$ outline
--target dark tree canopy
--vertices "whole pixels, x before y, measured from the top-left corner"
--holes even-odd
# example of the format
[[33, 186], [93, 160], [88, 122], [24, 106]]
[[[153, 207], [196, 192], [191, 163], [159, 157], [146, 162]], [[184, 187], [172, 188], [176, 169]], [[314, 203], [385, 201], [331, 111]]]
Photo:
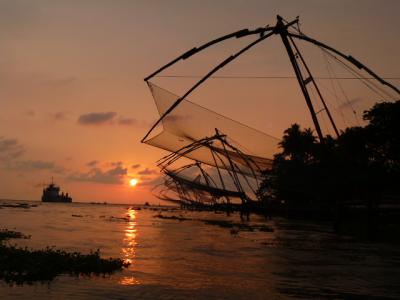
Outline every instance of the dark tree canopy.
[[382, 191], [388, 186], [393, 185], [400, 176], [400, 101], [377, 103], [369, 110], [364, 112], [363, 118], [369, 123], [364, 127], [351, 127], [342, 132], [340, 136], [335, 139], [329, 136], [325, 137], [324, 145], [320, 144], [314, 135], [312, 129], [302, 129], [298, 124], [294, 124], [285, 131], [280, 146], [282, 151], [275, 155], [272, 170], [265, 172], [265, 178], [259, 192], [261, 196], [286, 200], [290, 202], [315, 201], [328, 203], [335, 201], [334, 197], [363, 197], [371, 191]]
[[400, 171], [400, 99], [394, 103], [386, 102], [376, 104], [369, 110], [364, 112], [363, 118], [369, 122], [366, 128], [368, 135], [368, 145], [371, 150], [371, 159], [383, 165], [392, 171]]

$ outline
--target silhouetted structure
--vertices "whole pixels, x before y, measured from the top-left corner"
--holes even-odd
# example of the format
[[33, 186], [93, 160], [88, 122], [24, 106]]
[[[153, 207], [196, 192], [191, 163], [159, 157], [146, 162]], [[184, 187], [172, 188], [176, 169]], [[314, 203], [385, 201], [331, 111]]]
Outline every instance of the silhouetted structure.
[[[369, 89], [385, 100], [394, 99], [392, 95], [381, 88], [385, 86], [399, 96], [400, 90], [350, 55], [345, 54], [330, 46], [309, 37], [300, 30], [298, 18], [287, 23], [281, 16], [277, 16], [276, 26], [265, 26], [253, 30], [245, 29], [222, 36], [184, 53], [144, 79], [150, 88], [159, 111], [160, 117], [143, 138], [142, 142], [171, 152], [172, 157], [182, 150], [181, 155], [194, 161], [229, 170], [236, 169], [235, 163], [230, 161], [230, 154], [225, 156], [228, 162], [222, 167], [209, 150], [200, 142], [213, 136], [215, 127], [239, 144], [257, 153], [254, 157], [260, 157], [270, 162], [277, 152], [278, 140], [268, 135], [210, 111], [187, 100], [189, 95], [219, 70], [259, 43], [274, 35], [279, 35], [284, 45], [311, 116], [319, 141], [313, 136], [311, 129], [303, 132], [296, 125], [285, 132], [286, 136], [280, 144], [285, 151], [275, 156], [273, 165], [261, 166], [267, 178], [256, 194], [263, 210], [267, 208], [265, 200], [271, 201], [274, 187], [276, 199], [297, 199], [297, 205], [303, 201], [312, 203], [309, 207], [327, 206], [333, 213], [338, 224], [342, 221], [343, 196], [351, 194], [355, 186], [362, 190], [366, 181], [362, 181], [362, 176], [368, 176], [371, 189], [369, 194], [373, 198], [377, 191], [371, 188], [380, 178], [372, 163], [367, 167], [368, 171], [364, 171], [365, 164], [358, 164], [343, 158], [352, 153], [340, 155], [346, 148], [339, 147], [344, 140], [359, 129], [347, 129], [344, 135], [340, 133], [317, 83], [295, 42], [301, 40], [319, 48], [323, 55], [336, 61]], [[229, 39], [238, 38], [256, 36], [255, 40], [221, 62], [200, 79], [180, 97], [155, 85], [149, 80], [179, 61], [184, 60], [209, 47]], [[165, 182], [170, 189], [175, 182], [175, 189], [184, 201], [190, 200], [179, 190], [181, 185], [190, 187], [199, 190], [199, 178], [182, 180], [176, 173], [169, 171], [165, 173], [171, 180]], [[319, 120], [324, 113], [338, 139], [323, 135]], [[208, 188], [213, 198], [224, 193]], [[356, 161], [364, 159], [362, 151], [355, 157]], [[226, 194], [231, 192], [223, 183], [221, 188]], [[158, 125], [164, 129], [161, 133], [154, 133]], [[198, 198], [208, 199], [203, 194], [197, 194]], [[242, 193], [241, 187], [237, 184], [237, 192]], [[366, 78], [360, 71], [366, 72], [370, 78]], [[363, 184], [353, 183], [355, 179]], [[186, 150], [196, 145], [190, 152]], [[243, 204], [251, 202], [243, 200]], [[299, 204], [303, 209], [306, 205]], [[317, 214], [322, 209], [316, 209]], [[385, 160], [390, 163], [390, 159]]]
[[65, 195], [63, 191], [60, 195], [60, 188], [56, 185], [54, 183], [52, 178], [52, 181], [47, 187], [43, 189], [42, 202], [68, 202], [66, 203], [72, 202], [72, 199], [67, 192]]

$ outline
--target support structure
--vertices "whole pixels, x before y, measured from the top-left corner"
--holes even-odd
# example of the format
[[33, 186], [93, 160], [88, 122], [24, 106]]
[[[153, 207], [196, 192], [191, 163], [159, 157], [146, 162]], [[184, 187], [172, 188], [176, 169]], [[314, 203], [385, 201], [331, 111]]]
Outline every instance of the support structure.
[[277, 16], [278, 20], [275, 29], [275, 33], [280, 35], [287, 52], [296, 76], [309, 110], [316, 130], [320, 141], [323, 145], [324, 141], [323, 134], [317, 117], [309, 94], [306, 85], [311, 82], [311, 77], [304, 79], [292, 48], [289, 41], [287, 28], [284, 25], [282, 17]]
[[[200, 46], [192, 48], [143, 79], [147, 82], [152, 78], [164, 70], [181, 60], [186, 60], [195, 54], [208, 48], [214, 45], [232, 38], [240, 38], [253, 35], [259, 35], [259, 38], [249, 44], [236, 53], [230, 56], [221, 62], [203, 77], [186, 92], [183, 96], [178, 98], [160, 117], [143, 138], [141, 142], [145, 142], [149, 135], [162, 120], [169, 114], [190, 94], [216, 72], [256, 45], [275, 34], [279, 34], [286, 49], [300, 87], [308, 108], [320, 142], [324, 142], [323, 135], [316, 112], [307, 87], [308, 84], [313, 83], [325, 111], [336, 135], [340, 134], [326, 103], [311, 73], [293, 39], [294, 38], [303, 40], [325, 49], [343, 58], [359, 69], [363, 69], [380, 83], [387, 86], [400, 95], [400, 89], [391, 84], [379, 76], [370, 69], [350, 55], [346, 55], [330, 46], [309, 37], [301, 33], [297, 34], [287, 30], [298, 23], [298, 19], [288, 22], [284, 22], [284, 19], [278, 15], [276, 25], [272, 27], [268, 26], [258, 28], [253, 30], [245, 29], [234, 32], [215, 39]], [[306, 77], [302, 74], [301, 69], [297, 61], [297, 56], [299, 57], [302, 64], [306, 70]]]
[[[252, 168], [257, 167], [256, 163], [235, 147], [226, 140], [227, 137], [216, 129], [216, 133], [214, 136], [197, 141], [180, 149], [179, 151], [172, 153], [160, 159], [158, 165], [164, 174], [166, 179], [165, 186], [170, 190], [177, 193], [179, 197], [189, 203], [210, 204], [221, 204], [222, 199], [226, 200], [226, 205], [230, 206], [231, 198], [241, 199], [242, 206], [257, 200], [246, 193], [251, 192], [255, 197], [259, 182], [256, 177], [262, 175]], [[182, 166], [176, 169], [172, 169], [172, 165], [189, 152], [196, 151], [200, 147], [206, 148], [211, 152], [215, 162], [213, 168], [215, 177], [218, 174], [220, 181], [219, 185], [207, 171], [200, 162], [196, 161], [191, 164]], [[183, 175], [184, 171], [194, 167], [201, 171], [194, 179]], [[238, 166], [234, 157], [241, 157], [242, 161], [241, 166], [249, 169], [246, 173]], [[226, 180], [231, 181], [236, 188], [228, 190]], [[226, 171], [228, 175], [224, 178], [221, 174], [222, 169]], [[251, 161], [243, 161], [247, 159]], [[252, 183], [249, 181], [251, 177]]]

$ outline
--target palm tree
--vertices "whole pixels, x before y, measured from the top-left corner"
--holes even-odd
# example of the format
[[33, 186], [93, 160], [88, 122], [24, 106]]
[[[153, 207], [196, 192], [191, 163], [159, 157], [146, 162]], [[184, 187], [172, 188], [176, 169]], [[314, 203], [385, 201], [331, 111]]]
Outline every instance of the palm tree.
[[315, 137], [311, 129], [309, 128], [302, 131], [297, 123], [292, 125], [284, 131], [284, 135], [279, 145], [282, 149], [281, 156], [286, 159], [300, 163], [307, 164], [315, 160], [316, 158], [316, 148], [317, 142]]

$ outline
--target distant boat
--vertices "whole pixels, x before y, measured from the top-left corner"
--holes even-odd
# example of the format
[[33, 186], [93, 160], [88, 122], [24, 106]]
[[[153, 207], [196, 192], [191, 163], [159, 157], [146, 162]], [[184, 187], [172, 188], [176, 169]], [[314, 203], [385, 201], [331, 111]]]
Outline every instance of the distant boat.
[[54, 184], [53, 180], [52, 178], [52, 182], [47, 187], [43, 189], [42, 202], [59, 202], [68, 203], [72, 202], [72, 198], [70, 197], [68, 193], [66, 193], [62, 192], [60, 195], [60, 187]]

